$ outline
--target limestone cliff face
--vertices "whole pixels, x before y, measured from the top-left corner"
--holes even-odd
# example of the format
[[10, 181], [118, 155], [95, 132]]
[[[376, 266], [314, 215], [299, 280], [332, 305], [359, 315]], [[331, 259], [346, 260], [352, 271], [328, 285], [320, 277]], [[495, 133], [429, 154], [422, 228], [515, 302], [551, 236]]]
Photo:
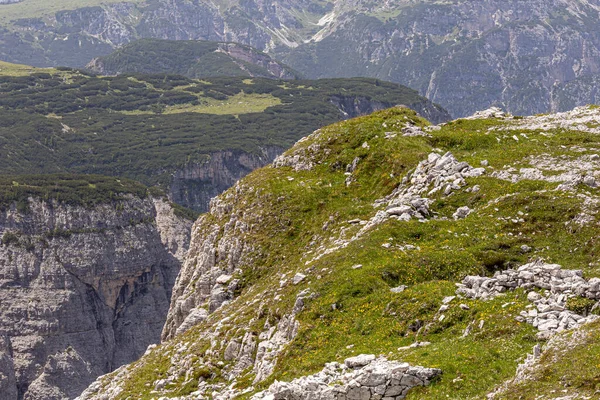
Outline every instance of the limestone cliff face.
[[204, 163], [188, 165], [174, 173], [169, 190], [172, 200], [189, 208], [202, 212], [207, 212], [210, 200], [230, 187], [238, 180], [255, 169], [265, 166], [284, 150], [278, 147], [264, 147], [259, 155], [245, 152], [227, 151], [216, 152], [209, 155]]
[[166, 340], [182, 333], [204, 319], [227, 301], [232, 299], [238, 283], [232, 276], [242, 265], [251, 264], [253, 259], [252, 254], [254, 249], [251, 243], [251, 238], [247, 238], [249, 227], [248, 219], [260, 221], [260, 214], [250, 210], [244, 211], [242, 205], [235, 203], [239, 193], [243, 192], [243, 188], [237, 184], [233, 189], [211, 201], [210, 211], [200, 217], [192, 227], [192, 239], [189, 252], [173, 289], [172, 302], [162, 336]]
[[370, 76], [397, 82], [413, 88], [445, 108], [454, 116], [465, 116], [491, 105], [497, 105], [516, 114], [526, 114], [567, 110], [575, 106], [599, 101], [593, 85], [599, 72], [598, 28], [587, 22], [598, 19], [600, 8], [598, 1], [484, 1], [428, 2], [424, 1], [384, 3], [374, 5], [364, 1], [336, 2], [334, 8], [323, 20], [322, 30], [305, 43], [283, 50], [279, 56], [282, 61], [310, 77]]
[[18, 210], [14, 205], [0, 213], [0, 233], [3, 239], [0, 248], [0, 378], [0, 399], [70, 399], [75, 397], [95, 378], [139, 357], [149, 345], [158, 341], [169, 305], [171, 288], [180, 268], [180, 263], [189, 243], [189, 222], [176, 217], [168, 203], [163, 200], [130, 196], [124, 200], [88, 208], [29, 199], [28, 210]]

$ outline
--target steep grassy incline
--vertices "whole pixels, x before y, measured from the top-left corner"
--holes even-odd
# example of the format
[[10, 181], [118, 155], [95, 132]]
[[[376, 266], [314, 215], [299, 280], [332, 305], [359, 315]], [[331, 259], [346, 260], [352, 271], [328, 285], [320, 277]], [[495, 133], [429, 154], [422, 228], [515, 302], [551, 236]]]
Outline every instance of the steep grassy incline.
[[164, 73], [177, 74], [193, 78], [198, 78], [218, 76], [236, 76], [293, 79], [301, 77], [298, 73], [267, 55], [249, 46], [234, 43], [203, 41], [183, 41], [148, 39], [142, 39], [124, 46], [106, 56], [95, 58], [86, 67], [101, 74], [115, 75], [125, 73], [143, 73], [147, 74]]
[[248, 172], [267, 163], [301, 137], [323, 125], [397, 104], [405, 104], [428, 116], [443, 120], [450, 119], [448, 114], [410, 89], [398, 85], [370, 79], [334, 79], [318, 81], [229, 78], [215, 78], [196, 80], [177, 75], [133, 75], [113, 77], [99, 77], [68, 69], [34, 69], [28, 74], [23, 66], [0, 65], [5, 74], [0, 75], [0, 173], [24, 174], [71, 172], [121, 176], [137, 180], [147, 185], [161, 185], [179, 203], [199, 211], [206, 210], [208, 201]]
[[[472, 119], [461, 119], [435, 128], [407, 109], [394, 108], [320, 129], [276, 160], [274, 165], [255, 171], [214, 201], [210, 212], [196, 221], [189, 253], [176, 284], [162, 344], [151, 350], [139, 361], [97, 381], [82, 398], [150, 399], [162, 396], [186, 398], [247, 398], [276, 380], [286, 381], [320, 371], [324, 364], [367, 352], [442, 370], [444, 375], [430, 386], [410, 391], [408, 399], [481, 398], [514, 375], [517, 366], [540, 340], [533, 326], [515, 319], [529, 304], [526, 291], [519, 289], [487, 301], [466, 299], [443, 300], [455, 294], [456, 284], [469, 274], [487, 275], [537, 259], [583, 271], [585, 278], [600, 276], [598, 261], [598, 192], [596, 181], [600, 172], [600, 111], [594, 106], [559, 115], [514, 118], [493, 110]], [[581, 346], [557, 360], [541, 358], [555, 366], [578, 365], [579, 370], [563, 374], [548, 366], [539, 381], [511, 389], [504, 398], [516, 399], [544, 389], [546, 393], [560, 388], [560, 395], [588, 393], [599, 373]], [[456, 158], [455, 170], [463, 170], [464, 180], [439, 182], [438, 170], [424, 168], [449, 150]], [[383, 211], [422, 183], [428, 189], [418, 193], [423, 201], [408, 204], [412, 218], [395, 211]], [[469, 215], [456, 212], [468, 206]], [[584, 327], [594, 333], [595, 324]]]

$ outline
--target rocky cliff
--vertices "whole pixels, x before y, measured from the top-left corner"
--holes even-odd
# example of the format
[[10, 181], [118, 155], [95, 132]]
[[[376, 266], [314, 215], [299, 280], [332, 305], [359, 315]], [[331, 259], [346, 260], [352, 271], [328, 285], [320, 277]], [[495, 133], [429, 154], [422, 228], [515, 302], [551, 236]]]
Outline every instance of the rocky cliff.
[[566, 110], [578, 105], [599, 102], [594, 84], [598, 79], [600, 54], [600, 32], [596, 23], [599, 17], [600, 5], [597, 0], [507, 1], [405, 1], [377, 4], [363, 0], [327, 2], [281, 0], [274, 2], [252, 1], [225, 3], [153, 0], [149, 2], [122, 2], [57, 12], [50, 9], [34, 12], [23, 3], [4, 6], [11, 12], [0, 33], [0, 56], [4, 60], [40, 66], [61, 65], [83, 66], [93, 58], [110, 53], [115, 48], [140, 38], [239, 42], [266, 52], [310, 78], [366, 76], [389, 80], [412, 87], [449, 110], [454, 116], [466, 116], [481, 108], [496, 105], [518, 114]]
[[168, 308], [173, 284], [189, 242], [189, 222], [175, 215], [172, 207], [162, 199], [129, 194], [118, 200], [100, 203], [93, 206], [76, 205], [32, 196], [26, 202], [10, 203], [0, 213], [0, 302], [2, 306], [0, 310], [0, 398], [4, 400], [27, 399], [73, 399], [96, 377], [140, 357], [149, 345], [158, 341]]
[[188, 165], [174, 173], [169, 190], [170, 198], [177, 203], [202, 212], [208, 211], [210, 200], [232, 186], [240, 179], [252, 171], [268, 164], [278, 155], [282, 153], [283, 149], [276, 147], [266, 147], [260, 154], [256, 154], [236, 151], [225, 151], [208, 154], [205, 162]]
[[[600, 283], [597, 259], [600, 164], [599, 108], [587, 107], [557, 114], [518, 118], [494, 108], [435, 127], [406, 108], [384, 110], [317, 130], [275, 160], [272, 165], [253, 172], [211, 202], [211, 209], [193, 225], [190, 249], [174, 287], [162, 343], [148, 351], [141, 359], [99, 379], [82, 394], [80, 399], [118, 399], [168, 396], [186, 400], [206, 398], [294, 399], [309, 395], [316, 400], [359, 399], [522, 398], [593, 397], [600, 344], [591, 344], [597, 335]], [[581, 366], [575, 372], [569, 362]]]
[[375, 5], [360, 1], [356, 3], [338, 2], [323, 22], [323, 29], [307, 43], [282, 51], [279, 58], [310, 77], [341, 76], [369, 76], [383, 78], [412, 87], [443, 106], [456, 116], [466, 116], [481, 108], [497, 105], [517, 114], [527, 114], [564, 110], [598, 101], [591, 82], [597, 78], [599, 57], [598, 39], [600, 31], [589, 22], [598, 18], [600, 7], [598, 2], [543, 1], [537, 2], [503, 1], [487, 1], [479, 2], [461, 1], [448, 3], [422, 1]]

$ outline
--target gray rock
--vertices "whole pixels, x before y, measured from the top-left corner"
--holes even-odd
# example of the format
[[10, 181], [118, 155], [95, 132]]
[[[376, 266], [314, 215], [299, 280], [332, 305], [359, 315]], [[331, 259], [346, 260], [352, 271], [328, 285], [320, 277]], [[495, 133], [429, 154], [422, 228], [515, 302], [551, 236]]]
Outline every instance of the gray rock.
[[583, 182], [584, 184], [593, 188], [597, 187], [598, 186], [594, 177], [588, 175], [583, 178]]
[[385, 211], [390, 215], [397, 215], [399, 216], [406, 213], [408, 214], [412, 214], [414, 212], [411, 206], [407, 205], [401, 205], [401, 206], [389, 208]]
[[469, 207], [465, 206], [461, 207], [459, 207], [453, 215], [453, 218], [456, 219], [462, 219], [467, 217], [472, 211]]
[[566, 303], [569, 297], [582, 296], [587, 298], [600, 300], [600, 292], [594, 289], [600, 288], [600, 278], [593, 278], [587, 281], [583, 278], [581, 270], [563, 270], [558, 264], [546, 264], [539, 261], [520, 266], [516, 271], [511, 269], [495, 273], [493, 278], [470, 276], [465, 277], [462, 284], [458, 284], [457, 293], [472, 298], [487, 299], [496, 296], [505, 291], [520, 287], [527, 289], [538, 288], [548, 290], [545, 296], [535, 291], [530, 291], [527, 296], [528, 300], [535, 304], [536, 308], [523, 312], [515, 318], [521, 322], [526, 321], [543, 332], [571, 329], [589, 321], [590, 317], [586, 318], [566, 309]]
[[[168, 202], [158, 199], [129, 196], [123, 200], [89, 207], [74, 206], [30, 198], [28, 214], [23, 214], [13, 206], [0, 211], [0, 235], [8, 231], [19, 232], [20, 240], [32, 244], [27, 247], [14, 244], [0, 246], [0, 329], [10, 352], [0, 350], [0, 373], [7, 378], [0, 379], [0, 393], [12, 393], [15, 386], [22, 389], [20, 396], [30, 400], [74, 398], [97, 377], [142, 356], [149, 345], [160, 341], [160, 333], [168, 312], [171, 291], [188, 245], [191, 222], [177, 217]], [[13, 374], [7, 371], [11, 364], [15, 367]]]
[[348, 358], [344, 361], [344, 362], [347, 367], [352, 368], [356, 368], [365, 366], [372, 362], [376, 358], [375, 355], [369, 354], [362, 354], [354, 357]]
[[392, 288], [389, 290], [393, 293], [400, 293], [404, 291], [407, 287], [406, 285], [400, 285], [400, 286]]
[[394, 361], [389, 361], [383, 357], [370, 360], [365, 366], [357, 366], [349, 370], [337, 363], [327, 363], [324, 369], [316, 374], [302, 377], [289, 382], [275, 382], [266, 391], [260, 392], [252, 396], [251, 400], [268, 400], [273, 399], [292, 400], [328, 400], [343, 399], [350, 400], [403, 399], [412, 387], [426, 385], [441, 374], [441, 370], [421, 367], [413, 367], [406, 363], [401, 363]]
[[225, 285], [231, 281], [232, 277], [233, 276], [229, 275], [223, 274], [224, 275], [220, 275], [216, 280], [217, 285], [218, 284]]
[[524, 245], [523, 244], [520, 248], [521, 252], [523, 253], [527, 253], [531, 251], [532, 250], [530, 246]]
[[177, 329], [177, 334], [181, 334], [185, 332], [197, 324], [207, 319], [209, 313], [206, 309], [202, 308], [196, 308], [190, 311], [190, 312], [182, 323]]
[[528, 293], [527, 297], [528, 301], [533, 302], [534, 302], [540, 299], [542, 296], [538, 293], [534, 291], [532, 291]]
[[295, 285], [296, 285], [302, 282], [306, 277], [307, 276], [301, 273], [296, 273], [292, 279], [292, 283]]
[[555, 330], [558, 326], [558, 321], [555, 319], [548, 319], [538, 324], [538, 330], [543, 331], [551, 330]]

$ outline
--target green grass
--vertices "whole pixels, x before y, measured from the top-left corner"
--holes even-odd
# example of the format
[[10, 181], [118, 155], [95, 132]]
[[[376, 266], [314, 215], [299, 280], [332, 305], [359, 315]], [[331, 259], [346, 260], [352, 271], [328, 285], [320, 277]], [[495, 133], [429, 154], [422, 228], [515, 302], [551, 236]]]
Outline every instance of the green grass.
[[7, 76], [27, 76], [33, 73], [50, 72], [56, 72], [56, 70], [47, 68], [38, 68], [25, 65], [16, 64], [0, 61], [0, 75]]
[[[219, 100], [207, 97], [199, 97], [200, 105], [189, 104], [166, 106], [162, 114], [200, 113], [202, 114], [225, 115], [234, 115], [264, 112], [267, 108], [280, 105], [282, 100], [269, 94], [246, 94], [241, 92], [224, 100]], [[136, 110], [134, 111], [120, 111], [126, 115], [151, 115], [155, 114], [152, 110], [144, 111]]]
[[579, 332], [568, 332], [562, 334], [563, 345], [552, 347], [543, 353], [536, 369], [531, 373], [531, 378], [519, 383], [509, 385], [507, 390], [497, 399], [515, 399], [532, 398], [547, 399], [559, 396], [578, 395], [578, 398], [596, 398], [600, 389], [600, 323], [597, 321], [583, 327]]
[[[122, 0], [56, 0], [51, 2], [44, 0], [24, 0], [19, 3], [9, 4], [0, 6], [0, 23], [5, 24], [18, 19], [33, 18], [40, 18], [52, 16], [57, 12], [65, 10], [73, 10], [88, 7], [99, 6], [107, 4], [119, 3]], [[144, 0], [127, 0], [135, 4], [136, 2], [143, 3]]]
[[[235, 327], [243, 326], [258, 334], [267, 320], [273, 325], [294, 306], [296, 294], [307, 287], [316, 295], [299, 315], [300, 332], [280, 356], [274, 375], [254, 388], [262, 390], [275, 380], [289, 380], [321, 370], [324, 364], [362, 353], [384, 354], [390, 358], [443, 369], [443, 376], [430, 387], [417, 389], [408, 396], [413, 399], [479, 399], [514, 375], [517, 366], [537, 342], [534, 327], [513, 319], [529, 304], [522, 289], [488, 301], [454, 299], [441, 322], [438, 313], [443, 297], [454, 294], [455, 284], [468, 274], [492, 275], [494, 271], [518, 266], [538, 257], [571, 269], [582, 269], [587, 277], [600, 276], [597, 260], [599, 250], [596, 225], [576, 227], [569, 223], [582, 209], [582, 193], [596, 194], [597, 189], [579, 187], [579, 193], [555, 191], [557, 184], [540, 181], [507, 182], [488, 176], [492, 169], [508, 165], [525, 166], [523, 157], [533, 154], [581, 156], [562, 146], [573, 144], [598, 145], [600, 139], [575, 132], [560, 131], [548, 137], [527, 131], [530, 141], [506, 140], [504, 132], [488, 132], [488, 128], [505, 124], [501, 121], [458, 121], [432, 132], [432, 139], [422, 137], [385, 139], [385, 132], [398, 128], [408, 119], [421, 126], [428, 124], [406, 109], [391, 109], [324, 128], [319, 135], [301, 142], [291, 151], [310, 150], [315, 166], [311, 171], [265, 168], [244, 177], [238, 189], [229, 192], [235, 202], [234, 210], [253, 210], [244, 214], [244, 222], [254, 228], [239, 239], [251, 242], [254, 250], [243, 259], [240, 297], [173, 342], [193, 343], [188, 351], [199, 357], [192, 370], [220, 360], [221, 354], [206, 354], [207, 342], [201, 336], [217, 321], [229, 315], [230, 319], [220, 331], [220, 339], [225, 342], [239, 336]], [[469, 186], [480, 185], [479, 193], [460, 190], [448, 197], [437, 196], [430, 209], [441, 218], [426, 222], [390, 220], [345, 247], [313, 261], [314, 257], [341, 235], [350, 239], [360, 227], [346, 222], [355, 218], [367, 219], [374, 215], [373, 201], [390, 193], [400, 182], [434, 148], [450, 152], [476, 166], [485, 158], [490, 162], [487, 175], [469, 180]], [[141, 372], [134, 370], [124, 383], [129, 388], [123, 397], [142, 398], [148, 395]], [[278, 287], [284, 273], [288, 279], [300, 270], [308, 276], [301, 284]], [[351, 186], [345, 186], [345, 168], [356, 157], [361, 157]], [[452, 212], [466, 204], [476, 212], [457, 222], [451, 218]], [[238, 388], [248, 387], [253, 379], [252, 371], [238, 378]], [[431, 345], [417, 349], [397, 350], [416, 341], [430, 341]], [[201, 225], [225, 224], [228, 220], [208, 215]], [[589, 361], [581, 377], [596, 376]], [[388, 289], [402, 284], [409, 288], [397, 295]], [[474, 329], [463, 339], [462, 333], [470, 323]], [[261, 312], [251, 300], [261, 297]], [[171, 364], [168, 353], [157, 362]], [[520, 251], [523, 244], [532, 248], [527, 254]], [[412, 250], [401, 250], [406, 243], [417, 247]], [[354, 264], [363, 264], [361, 269], [351, 269]], [[512, 222], [517, 215], [522, 221]]]

